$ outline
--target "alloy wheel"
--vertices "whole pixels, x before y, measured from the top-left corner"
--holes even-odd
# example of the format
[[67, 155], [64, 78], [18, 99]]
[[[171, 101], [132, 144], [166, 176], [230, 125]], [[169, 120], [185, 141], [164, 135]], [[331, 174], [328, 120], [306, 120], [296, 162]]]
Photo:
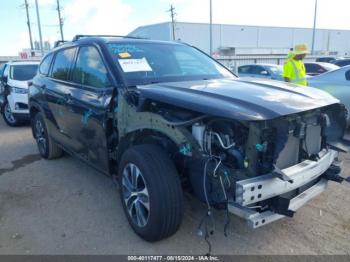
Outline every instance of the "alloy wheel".
[[149, 195], [145, 180], [141, 172], [137, 166], [129, 162], [125, 167], [122, 174], [122, 191], [123, 199], [131, 219], [137, 226], [142, 227], [146, 226], [149, 218], [150, 212], [150, 208]]
[[35, 135], [36, 139], [39, 149], [40, 152], [43, 156], [46, 152], [46, 135], [45, 130], [41, 121], [39, 120], [37, 120], [35, 124]]
[[12, 112], [9, 104], [7, 103], [6, 102], [4, 110], [4, 114], [6, 119], [9, 123], [14, 124], [16, 123], [16, 120]]

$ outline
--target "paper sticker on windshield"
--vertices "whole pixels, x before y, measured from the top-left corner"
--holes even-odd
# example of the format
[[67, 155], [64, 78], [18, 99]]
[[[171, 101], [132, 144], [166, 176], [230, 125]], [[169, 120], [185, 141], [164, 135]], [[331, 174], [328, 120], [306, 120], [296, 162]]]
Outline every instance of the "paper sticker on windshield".
[[118, 59], [118, 61], [123, 71], [127, 73], [130, 72], [139, 72], [152, 71], [152, 69], [146, 59], [147, 58], [143, 58], [141, 59]]
[[121, 52], [123, 53], [119, 53], [119, 57], [124, 58], [129, 58], [132, 56], [127, 52]]

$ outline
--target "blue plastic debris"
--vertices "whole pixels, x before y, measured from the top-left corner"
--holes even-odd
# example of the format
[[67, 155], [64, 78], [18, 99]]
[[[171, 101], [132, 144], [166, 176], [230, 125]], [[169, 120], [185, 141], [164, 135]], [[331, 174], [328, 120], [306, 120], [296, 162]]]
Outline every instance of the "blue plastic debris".
[[267, 143], [265, 142], [262, 144], [256, 144], [256, 146], [255, 146], [257, 151], [260, 152], [266, 152], [267, 148]]
[[192, 151], [191, 145], [187, 143], [182, 145], [181, 145], [180, 149], [180, 153], [184, 155], [190, 155]]
[[93, 113], [91, 109], [87, 110], [89, 111], [84, 112], [84, 114], [81, 119], [81, 122], [85, 125], [87, 125], [88, 122], [90, 117], [91, 117], [92, 113]]

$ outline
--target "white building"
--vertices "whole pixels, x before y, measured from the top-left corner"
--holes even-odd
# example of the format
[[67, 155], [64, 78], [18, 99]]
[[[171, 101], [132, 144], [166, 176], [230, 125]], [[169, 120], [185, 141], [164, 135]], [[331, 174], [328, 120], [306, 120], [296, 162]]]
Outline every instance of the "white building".
[[[213, 26], [213, 51], [225, 56], [245, 54], [286, 54], [291, 47], [299, 43], [307, 43], [311, 50], [312, 40], [312, 28], [297, 28], [275, 27], [216, 24], [215, 24]], [[334, 55], [350, 55], [350, 30], [339, 30], [317, 29], [315, 39], [315, 50], [316, 54], [323, 55], [327, 54]], [[188, 43], [197, 47], [208, 53], [209, 53], [209, 24], [199, 23], [189, 23], [177, 22], [175, 25], [175, 39]], [[128, 35], [160, 40], [172, 40], [172, 24], [168, 22], [138, 27]]]

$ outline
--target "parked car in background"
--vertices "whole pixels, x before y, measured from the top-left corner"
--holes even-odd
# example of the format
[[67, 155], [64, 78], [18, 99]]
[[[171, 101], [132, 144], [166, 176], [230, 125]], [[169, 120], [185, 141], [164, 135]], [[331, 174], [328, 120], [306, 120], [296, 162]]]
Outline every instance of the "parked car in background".
[[321, 62], [332, 63], [330, 62], [340, 59], [344, 59], [341, 57], [337, 57], [329, 56], [327, 57], [320, 57], [316, 59], [316, 62]]
[[4, 70], [6, 64], [4, 63], [5, 64], [1, 64], [0, 67], [0, 106], [1, 104], [1, 94], [3, 93], [4, 89], [3, 84], [2, 86], [2, 81], [1, 81]]
[[341, 59], [333, 61], [332, 62], [332, 63], [340, 67], [344, 67], [345, 66], [350, 65], [350, 59]]
[[276, 80], [283, 80], [282, 74], [283, 70], [283, 67], [279, 65], [271, 64], [248, 64], [250, 65], [246, 65], [240, 66], [238, 68], [238, 75], [241, 77], [253, 77], [269, 79]]
[[312, 76], [314, 76], [322, 74], [329, 71], [335, 70], [339, 68], [340, 67], [334, 64], [322, 62], [306, 62], [304, 63], [307, 75]]
[[27, 61], [25, 62], [10, 62], [5, 64], [4, 70], [1, 77], [1, 83], [2, 89], [0, 101], [1, 105], [1, 113], [3, 117], [5, 122], [10, 126], [17, 126], [23, 124], [27, 120], [29, 120], [28, 97], [28, 81], [32, 80], [36, 74], [39, 62], [31, 62]]
[[[340, 100], [347, 108], [350, 114], [350, 66], [346, 66], [330, 72], [318, 76], [312, 77], [308, 79], [309, 85], [310, 86], [318, 88], [329, 93]], [[348, 117], [348, 124], [350, 124], [350, 120]]]

